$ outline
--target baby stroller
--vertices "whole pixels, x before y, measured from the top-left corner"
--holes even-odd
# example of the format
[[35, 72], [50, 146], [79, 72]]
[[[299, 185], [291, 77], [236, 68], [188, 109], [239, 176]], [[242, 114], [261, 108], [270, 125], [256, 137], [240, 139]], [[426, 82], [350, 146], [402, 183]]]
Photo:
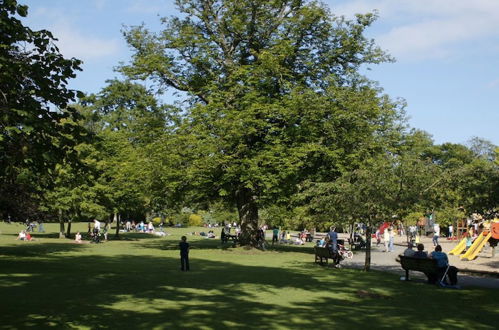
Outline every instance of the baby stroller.
[[344, 259], [346, 258], [349, 259], [353, 258], [353, 252], [348, 249], [348, 248], [344, 246], [346, 245], [338, 244], [338, 252], [341, 258]]
[[91, 242], [94, 243], [100, 243], [100, 234], [99, 230], [94, 228], [91, 234], [91, 240], [92, 238]]
[[36, 226], [33, 222], [29, 222], [25, 225], [27, 226], [25, 230], [27, 231], [25, 232], [34, 232], [34, 230]]

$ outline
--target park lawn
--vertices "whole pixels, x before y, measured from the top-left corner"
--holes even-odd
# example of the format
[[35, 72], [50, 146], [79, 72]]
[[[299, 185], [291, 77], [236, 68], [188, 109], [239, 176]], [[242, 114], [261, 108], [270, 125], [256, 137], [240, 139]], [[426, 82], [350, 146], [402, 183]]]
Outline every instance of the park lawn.
[[[496, 329], [499, 322], [499, 290], [479, 289], [454, 290], [437, 288], [423, 283], [400, 281], [397, 274], [374, 272], [366, 273], [358, 270], [325, 268], [314, 264], [311, 244], [306, 246], [282, 246], [264, 251], [219, 246], [221, 241], [189, 235], [191, 272], [179, 271], [178, 243], [180, 236], [204, 229], [167, 229], [171, 235], [163, 238], [137, 233], [122, 234], [122, 239], [98, 244], [74, 244], [70, 239], [57, 239], [58, 224], [45, 224], [46, 234], [33, 234], [37, 241], [25, 242], [14, 240], [22, 225], [0, 223], [0, 329], [43, 328], [177, 329], [184, 328], [202, 329], [247, 328], [278, 329], [293, 328], [338, 329], [383, 328], [424, 329]], [[86, 224], [74, 224], [74, 230], [86, 231]]]

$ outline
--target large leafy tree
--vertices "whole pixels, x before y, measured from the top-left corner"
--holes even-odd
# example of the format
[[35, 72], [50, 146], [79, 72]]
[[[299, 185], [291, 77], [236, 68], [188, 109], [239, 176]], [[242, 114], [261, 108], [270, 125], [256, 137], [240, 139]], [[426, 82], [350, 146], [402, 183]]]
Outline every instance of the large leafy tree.
[[81, 101], [85, 111], [94, 115], [93, 129], [100, 139], [99, 149], [101, 153], [103, 184], [107, 187], [110, 197], [110, 211], [128, 216], [141, 217], [154, 211], [160, 212], [173, 207], [176, 200], [177, 183], [180, 169], [179, 162], [182, 160], [178, 157], [182, 144], [178, 142], [172, 132], [178, 125], [176, 112], [176, 108], [163, 105], [143, 86], [129, 81], [109, 80], [107, 86], [95, 95], [90, 95]]
[[77, 92], [67, 88], [67, 80], [75, 76], [75, 71], [80, 69], [80, 61], [75, 59], [65, 59], [59, 52], [52, 34], [45, 30], [35, 31], [23, 25], [18, 18], [27, 16], [27, 7], [20, 5], [14, 0], [0, 0], [0, 184], [0, 196], [10, 196], [0, 200], [0, 211], [22, 216], [22, 209], [35, 210], [31, 207], [27, 207], [35, 193], [51, 182], [43, 175], [53, 169], [57, 163], [73, 154], [72, 149], [81, 137], [82, 131], [80, 127], [71, 124], [71, 119], [76, 113], [68, 108], [68, 104], [76, 99]]
[[258, 223], [258, 208], [269, 204], [284, 203], [300, 182], [311, 174], [332, 179], [376, 149], [376, 143], [392, 126], [399, 108], [357, 73], [362, 65], [390, 60], [385, 54], [363, 35], [364, 31], [375, 19], [375, 14], [358, 15], [354, 21], [332, 16], [327, 8], [315, 2], [300, 0], [177, 0], [176, 4], [182, 16], [163, 19], [164, 30], [156, 34], [141, 26], [128, 29], [124, 34], [134, 53], [131, 64], [122, 68], [123, 72], [135, 79], [146, 79], [156, 83], [160, 89], [169, 88], [184, 92], [188, 99], [179, 135], [185, 135], [186, 180], [206, 197], [222, 198], [237, 207], [242, 228], [242, 241], [252, 243]]
[[303, 185], [303, 190], [299, 195], [312, 217], [334, 224], [343, 226], [355, 223], [364, 223], [367, 227], [366, 237], [368, 242], [364, 269], [370, 270], [370, 241], [373, 227], [384, 221], [393, 221], [393, 216], [402, 217], [412, 210], [421, 210], [429, 205], [433, 205], [437, 192], [442, 188], [443, 182], [440, 178], [441, 170], [432, 162], [426, 159], [421, 159], [422, 152], [431, 143], [422, 133], [417, 131], [410, 134], [405, 134], [398, 139], [398, 144], [384, 144], [388, 148], [383, 152], [367, 158], [356, 168], [346, 172], [338, 178], [333, 180], [316, 182], [310, 181]]
[[498, 196], [499, 188], [499, 169], [494, 162], [495, 155], [493, 151], [495, 146], [486, 140], [475, 138], [470, 143], [471, 147], [469, 148], [464, 145], [447, 143], [433, 146], [427, 149], [423, 156], [429, 159], [440, 168], [441, 172], [439, 176], [439, 185], [442, 187], [436, 197], [434, 207], [441, 208], [451, 209], [455, 211], [459, 208], [463, 208], [467, 214], [475, 213], [488, 214], [493, 212], [499, 204]]

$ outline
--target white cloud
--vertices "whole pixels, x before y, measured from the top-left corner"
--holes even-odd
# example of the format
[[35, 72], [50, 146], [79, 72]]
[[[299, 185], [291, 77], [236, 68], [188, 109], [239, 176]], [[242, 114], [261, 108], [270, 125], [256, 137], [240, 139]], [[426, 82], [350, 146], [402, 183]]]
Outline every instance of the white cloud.
[[[75, 26], [76, 22], [72, 22], [66, 17], [70, 16], [66, 12], [56, 9], [50, 9], [43, 7], [37, 7], [30, 18], [35, 20], [31, 26], [35, 29], [47, 29], [59, 40], [55, 43], [59, 48], [62, 54], [66, 57], [75, 57], [84, 61], [99, 59], [105, 57], [117, 55], [121, 50], [121, 41], [117, 38], [104, 38], [86, 33], [80, 28]], [[104, 1], [95, 1], [96, 6], [104, 4]]]
[[400, 60], [419, 60], [435, 58], [447, 58], [455, 55], [459, 48], [467, 45], [472, 42], [483, 40], [492, 37], [499, 37], [499, 1], [495, 0], [390, 0], [365, 0], [345, 1], [335, 6], [332, 0], [329, 0], [333, 13], [350, 17], [357, 13], [369, 12], [376, 8], [380, 14], [379, 25], [385, 26], [385, 31], [380, 33], [375, 37], [380, 46], [388, 51]]
[[59, 39], [57, 44], [63, 54], [67, 57], [75, 57], [85, 61], [115, 55], [120, 52], [120, 39], [107, 39], [86, 35], [67, 22], [60, 21], [48, 28], [53, 32], [55, 37]]

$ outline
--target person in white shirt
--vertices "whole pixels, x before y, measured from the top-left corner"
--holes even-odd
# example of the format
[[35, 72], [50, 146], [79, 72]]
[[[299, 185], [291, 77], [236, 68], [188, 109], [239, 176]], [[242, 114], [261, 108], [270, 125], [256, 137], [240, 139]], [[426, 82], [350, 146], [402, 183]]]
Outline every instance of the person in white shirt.
[[389, 252], [389, 248], [390, 234], [388, 231], [388, 228], [385, 228], [383, 234], [384, 245], [385, 247], [385, 252]]
[[440, 228], [439, 224], [435, 223], [434, 226], [434, 232], [432, 241], [433, 241], [434, 246], [435, 246], [439, 245], [438, 241], [440, 234]]
[[20, 232], [17, 238], [17, 240], [26, 240], [26, 233], [24, 230]]

